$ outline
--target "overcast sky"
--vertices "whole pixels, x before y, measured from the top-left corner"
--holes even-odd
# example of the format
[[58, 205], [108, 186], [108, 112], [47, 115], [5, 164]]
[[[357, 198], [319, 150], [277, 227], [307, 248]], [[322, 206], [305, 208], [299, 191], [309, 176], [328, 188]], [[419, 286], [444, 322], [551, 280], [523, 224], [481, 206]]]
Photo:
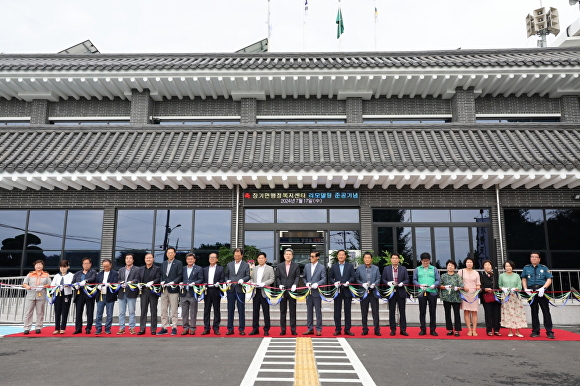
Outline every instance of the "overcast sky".
[[[169, 53], [232, 52], [267, 37], [268, 1], [264, 0], [57, 0], [0, 0], [2, 27], [0, 34], [0, 53], [55, 53], [89, 38], [102, 53]], [[361, 51], [375, 51], [375, 39], [374, 6], [378, 8], [378, 22], [376, 26], [376, 50], [381, 51], [394, 51], [484, 48], [510, 48], [535, 47], [537, 38], [526, 38], [525, 16], [541, 6], [558, 8], [563, 30], [580, 16], [579, 8], [570, 6], [566, 0], [342, 0], [340, 4], [344, 19], [345, 31], [340, 44], [336, 38], [336, 17], [339, 0], [308, 0], [309, 11], [305, 18], [304, 0], [270, 0], [272, 34], [270, 51], [281, 52]], [[550, 35], [548, 42], [555, 39]]]

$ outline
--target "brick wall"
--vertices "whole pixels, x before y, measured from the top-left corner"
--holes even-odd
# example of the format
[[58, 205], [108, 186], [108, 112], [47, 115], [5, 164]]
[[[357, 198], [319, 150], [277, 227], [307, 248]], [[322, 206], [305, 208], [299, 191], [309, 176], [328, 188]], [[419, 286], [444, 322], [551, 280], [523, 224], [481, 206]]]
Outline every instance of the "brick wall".
[[133, 124], [147, 124], [151, 123], [151, 117], [153, 113], [153, 101], [150, 96], [150, 90], [144, 90], [143, 92], [139, 92], [136, 90], [132, 90], [132, 97], [130, 115], [130, 122]]
[[541, 97], [537, 94], [530, 97], [526, 96], [517, 97], [513, 96], [506, 97], [500, 96], [493, 97], [489, 96], [475, 99], [475, 112], [478, 114], [529, 114], [552, 113], [560, 113], [560, 100], [547, 97]]
[[31, 115], [30, 124], [49, 124], [49, 100], [33, 100], [31, 103]]
[[580, 100], [578, 96], [562, 96], [560, 100], [561, 112], [561, 122], [580, 122]]
[[165, 116], [237, 116], [241, 115], [240, 110], [240, 102], [221, 97], [217, 99], [205, 99], [197, 98], [193, 100], [186, 98], [181, 100], [174, 98], [157, 102], [154, 102], [154, 117]]
[[131, 113], [131, 101], [118, 98], [111, 100], [107, 98], [100, 100], [93, 98], [90, 101], [83, 98], [76, 100], [72, 98], [68, 100], [61, 100], [58, 102], [50, 102], [49, 115], [52, 117], [94, 117], [117, 116], [123, 116], [128, 117]]
[[434, 98], [430, 96], [423, 98], [412, 98], [405, 96], [402, 98], [388, 98], [383, 97], [369, 100], [362, 101], [362, 113], [365, 115], [428, 115], [451, 114], [451, 108], [450, 101], [439, 98]]
[[451, 100], [452, 122], [465, 123], [475, 123], [476, 119], [476, 106], [474, 92], [473, 88], [469, 88], [468, 90], [464, 90], [461, 88], [457, 88], [455, 94]]
[[29, 117], [31, 114], [31, 103], [21, 100], [14, 99], [8, 100], [0, 97], [0, 117]]
[[346, 102], [347, 120], [346, 118], [347, 123], [363, 123], [362, 112], [362, 98], [347, 98]]
[[257, 102], [255, 98], [242, 98], [241, 103], [241, 118], [240, 120], [242, 124], [256, 124], [257, 106]]

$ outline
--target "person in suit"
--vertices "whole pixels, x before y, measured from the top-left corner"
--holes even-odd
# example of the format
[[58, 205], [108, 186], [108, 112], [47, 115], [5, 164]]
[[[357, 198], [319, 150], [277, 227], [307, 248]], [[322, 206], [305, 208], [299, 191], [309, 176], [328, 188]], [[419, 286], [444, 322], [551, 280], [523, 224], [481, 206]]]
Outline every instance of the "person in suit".
[[413, 276], [413, 284], [420, 287], [424, 292], [419, 296], [420, 330], [419, 335], [426, 335], [426, 316], [427, 306], [429, 306], [430, 322], [430, 335], [434, 336], [438, 336], [436, 329], [437, 288], [440, 284], [440, 276], [438, 271], [434, 266], [430, 264], [431, 256], [429, 253], [425, 252], [420, 255], [421, 265], [415, 269]]
[[223, 283], [225, 280], [225, 276], [223, 267], [217, 265], [218, 259], [218, 255], [212, 252], [209, 256], [209, 266], [203, 268], [203, 274], [204, 282], [206, 285], [206, 292], [204, 300], [204, 330], [201, 335], [207, 335], [210, 331], [210, 315], [212, 307], [214, 312], [213, 325], [213, 330], [215, 335], [220, 335], [219, 329], [221, 320], [220, 307], [220, 294], [219, 283]]
[[389, 307], [389, 323], [391, 331], [390, 334], [392, 336], [396, 335], [396, 309], [398, 305], [400, 316], [400, 320], [399, 324], [400, 328], [400, 334], [404, 336], [408, 336], [406, 329], [406, 304], [407, 294], [404, 286], [409, 283], [408, 273], [406, 267], [399, 265], [400, 261], [400, 256], [394, 252], [391, 256], [391, 266], [386, 266], [383, 271], [380, 283], [389, 286], [395, 286], [394, 292], [388, 301]]
[[171, 247], [166, 250], [166, 255], [167, 259], [163, 261], [161, 269], [161, 284], [164, 288], [160, 298], [161, 318], [162, 328], [158, 331], [158, 335], [163, 335], [168, 333], [169, 323], [169, 309], [171, 312], [171, 335], [177, 335], [178, 309], [180, 287], [174, 285], [181, 282], [183, 273], [183, 265], [181, 261], [175, 259], [176, 255], [176, 249]]
[[250, 273], [249, 264], [243, 260], [243, 252], [241, 248], [236, 248], [233, 253], [234, 261], [228, 262], [226, 270], [226, 283], [230, 286], [227, 292], [227, 305], [228, 313], [227, 330], [226, 335], [232, 335], [234, 328], [234, 313], [237, 304], [239, 323], [239, 335], [245, 335], [245, 294], [243, 290], [242, 284], [250, 280]]
[[310, 253], [310, 263], [305, 265], [304, 273], [306, 285], [310, 290], [310, 294], [306, 297], [307, 311], [307, 331], [302, 334], [307, 335], [314, 335], [313, 314], [314, 310], [316, 314], [316, 335], [320, 337], [322, 329], [322, 312], [321, 297], [318, 286], [326, 284], [326, 269], [322, 265], [318, 263], [320, 256], [319, 252], [314, 251]]
[[194, 253], [188, 253], [186, 256], [186, 261], [187, 265], [183, 269], [183, 284], [186, 284], [181, 289], [181, 310], [183, 330], [181, 335], [195, 335], [197, 321], [198, 301], [195, 297], [193, 285], [198, 285], [203, 283], [203, 272], [201, 267], [195, 264], [196, 258]]
[[355, 334], [350, 331], [351, 327], [351, 312], [352, 294], [348, 286], [356, 281], [356, 274], [353, 265], [346, 261], [346, 250], [338, 250], [337, 255], [338, 263], [333, 264], [331, 271], [331, 280], [337, 289], [338, 293], [334, 300], [334, 315], [335, 329], [334, 336], [341, 335], [342, 326], [341, 325], [342, 304], [344, 303], [344, 310], [345, 326], [344, 331], [345, 335], [353, 336]]
[[372, 313], [374, 332], [376, 336], [381, 336], [379, 321], [379, 300], [375, 287], [381, 282], [381, 277], [378, 266], [372, 264], [373, 257], [370, 252], [366, 252], [363, 256], [363, 264], [357, 267], [356, 272], [356, 279], [358, 283], [362, 283], [363, 290], [366, 295], [360, 302], [362, 321], [362, 335], [368, 335], [368, 313], [369, 305], [370, 303]]
[[113, 311], [114, 305], [117, 299], [117, 294], [109, 290], [109, 283], [118, 283], [119, 279], [117, 271], [111, 269], [112, 267], [112, 261], [109, 259], [104, 259], [102, 263], [103, 270], [96, 274], [96, 283], [98, 283], [97, 306], [97, 314], [95, 324], [96, 330], [95, 335], [100, 335], [102, 331], [102, 324], [103, 314], [106, 308], [106, 313], [105, 334], [111, 334], [111, 329], [113, 317]]
[[151, 291], [154, 285], [160, 284], [161, 278], [161, 270], [158, 266], [154, 265], [154, 257], [152, 253], [147, 253], [144, 258], [145, 266], [141, 267], [139, 274], [139, 280], [141, 283], [145, 283], [146, 288], [141, 292], [140, 299], [141, 312], [140, 315], [140, 330], [137, 335], [141, 335], [145, 334], [147, 321], [148, 307], [151, 314], [150, 329], [151, 335], [156, 335], [157, 331], [157, 308], [159, 296]]
[[270, 286], [274, 283], [275, 277], [273, 268], [266, 264], [267, 258], [266, 253], [260, 252], [257, 257], [258, 266], [253, 269], [251, 273], [251, 282], [256, 286], [255, 293], [253, 300], [253, 313], [252, 330], [248, 335], [255, 335], [259, 334], [259, 324], [260, 308], [261, 306], [264, 318], [264, 336], [268, 336], [271, 325], [270, 318], [270, 308], [264, 287]]
[[[300, 270], [298, 264], [292, 261], [293, 259], [293, 251], [290, 247], [284, 250], [284, 262], [278, 264], [276, 275], [276, 280], [280, 289], [283, 290], [290, 288], [290, 291], [294, 292], [299, 281], [300, 277]], [[288, 304], [290, 309], [290, 327], [292, 335], [297, 335], [296, 326], [296, 299], [292, 298], [286, 290], [283, 295], [280, 302], [280, 336], [286, 335], [286, 331], [287, 323], [286, 319]]]
[[135, 328], [136, 324], [136, 300], [139, 293], [137, 289], [130, 286], [139, 283], [140, 279], [140, 269], [134, 266], [134, 255], [128, 252], [125, 257], [126, 266], [121, 268], [119, 271], [119, 282], [121, 286], [118, 292], [119, 322], [119, 329], [116, 335], [122, 335], [126, 333], [125, 324], [125, 319], [127, 308], [129, 312], [129, 332], [131, 335], [136, 334]]
[[93, 322], [94, 314], [94, 301], [95, 299], [87, 295], [80, 287], [84, 287], [88, 283], [96, 283], [96, 276], [97, 272], [91, 268], [92, 266], [91, 258], [86, 257], [82, 259], [82, 270], [75, 273], [73, 277], [73, 283], [75, 283], [75, 295], [74, 299], [75, 307], [75, 330], [72, 334], [80, 334], [82, 331], [82, 324], [83, 309], [86, 308], [87, 323], [85, 333], [90, 335]]

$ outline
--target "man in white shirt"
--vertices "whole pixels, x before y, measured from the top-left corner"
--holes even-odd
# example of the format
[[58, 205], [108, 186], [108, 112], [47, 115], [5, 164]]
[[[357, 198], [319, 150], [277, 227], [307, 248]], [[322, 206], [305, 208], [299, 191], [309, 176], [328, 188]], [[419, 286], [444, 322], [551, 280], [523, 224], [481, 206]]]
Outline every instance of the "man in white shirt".
[[226, 335], [232, 335], [234, 327], [234, 314], [236, 306], [238, 310], [239, 328], [239, 335], [245, 335], [245, 294], [243, 290], [242, 284], [250, 280], [250, 273], [249, 264], [243, 260], [243, 252], [241, 248], [236, 248], [233, 254], [235, 260], [227, 264], [226, 275], [226, 283], [231, 285], [227, 292], [228, 310], [228, 318]]
[[107, 334], [111, 334], [111, 328], [112, 324], [114, 303], [117, 301], [117, 294], [112, 292], [109, 288], [110, 283], [118, 283], [119, 278], [117, 272], [111, 269], [112, 267], [112, 261], [109, 259], [104, 259], [102, 264], [103, 270], [97, 274], [96, 281], [98, 283], [97, 308], [97, 314], [95, 322], [96, 331], [94, 335], [100, 335], [102, 331], [102, 322], [104, 310], [106, 309], [107, 317], [106, 315], [105, 332]]
[[213, 328], [215, 335], [220, 335], [219, 329], [221, 320], [220, 305], [220, 290], [217, 286], [225, 281], [225, 277], [223, 267], [217, 265], [218, 257], [216, 253], [211, 253], [209, 256], [209, 260], [210, 266], [203, 268], [204, 282], [206, 285], [206, 292], [204, 300], [204, 330], [201, 335], [207, 335], [210, 331], [210, 315], [212, 307], [214, 311]]
[[320, 256], [319, 252], [314, 251], [310, 253], [310, 263], [305, 265], [304, 271], [306, 286], [310, 289], [310, 293], [307, 297], [306, 301], [307, 305], [307, 331], [302, 334], [307, 335], [314, 335], [313, 314], [313, 310], [315, 310], [316, 316], [316, 335], [321, 336], [322, 326], [321, 297], [318, 286], [326, 284], [326, 270], [318, 261]]
[[260, 307], [262, 307], [264, 318], [264, 336], [268, 336], [271, 325], [270, 318], [270, 308], [264, 287], [270, 286], [274, 283], [275, 277], [273, 268], [266, 264], [267, 258], [266, 254], [262, 252], [257, 257], [258, 265], [251, 271], [251, 282], [256, 286], [253, 301], [253, 320], [252, 324], [253, 330], [248, 335], [255, 335], [259, 334], [259, 327]]

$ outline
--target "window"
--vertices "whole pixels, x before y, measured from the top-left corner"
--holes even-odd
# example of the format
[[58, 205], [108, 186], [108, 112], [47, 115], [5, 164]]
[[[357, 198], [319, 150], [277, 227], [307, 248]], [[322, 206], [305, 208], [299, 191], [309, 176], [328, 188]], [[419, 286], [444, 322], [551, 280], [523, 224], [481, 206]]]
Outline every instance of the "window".
[[168, 125], [221, 125], [240, 124], [240, 119], [198, 119], [200, 120], [194, 119], [182, 120], [160, 119], [153, 120], [153, 124]]
[[186, 253], [193, 252], [197, 255], [196, 264], [203, 266], [208, 264], [208, 257], [210, 252], [219, 252], [220, 247], [229, 247], [231, 239], [231, 209], [205, 209], [191, 210], [158, 209], [154, 210], [118, 210], [115, 249], [115, 264], [117, 268], [123, 266], [125, 255], [130, 252], [134, 255], [136, 266], [144, 265], [144, 255], [150, 252], [154, 254], [156, 264], [161, 264], [164, 258], [167, 247], [174, 247], [177, 251], [177, 259], [184, 262]]
[[[253, 246], [257, 248], [260, 252], [266, 253], [267, 259], [268, 262], [273, 263], [276, 261], [275, 248], [275, 232], [271, 231], [245, 231], [244, 236], [244, 246]], [[257, 264], [257, 260], [255, 263]]]
[[45, 261], [45, 269], [52, 273], [58, 272], [58, 266], [61, 259], [68, 259], [72, 269], [79, 269], [81, 265], [81, 259], [85, 257], [93, 258], [94, 262], [98, 261], [100, 256], [103, 218], [103, 210], [68, 210], [0, 210], [0, 236], [2, 240], [2, 247], [0, 253], [0, 274], [4, 276], [10, 275], [19, 276], [30, 270], [34, 261], [39, 260]]
[[342, 124], [346, 123], [346, 119], [258, 119], [257, 122], [259, 124], [300, 124], [304, 125], [313, 124]]
[[245, 209], [245, 223], [274, 223], [274, 209]]
[[543, 123], [552, 122], [560, 122], [560, 117], [517, 117], [511, 118], [507, 117], [495, 118], [491, 117], [489, 118], [477, 118], [475, 123], [515, 123], [538, 122], [545, 122]]
[[578, 236], [580, 232], [580, 209], [571, 208], [545, 209], [519, 208], [521, 209], [504, 209], [504, 218], [506, 233], [506, 246], [508, 258], [514, 261], [517, 267], [520, 268], [529, 262], [530, 251], [538, 251], [542, 256], [542, 263], [554, 269], [580, 269], [580, 240]]
[[405, 259], [404, 265], [414, 267], [421, 263], [418, 260], [421, 253], [428, 252], [432, 257], [432, 264], [439, 268], [444, 268], [446, 260], [453, 259], [461, 267], [463, 260], [467, 257], [474, 257], [480, 264], [483, 260], [491, 258], [490, 239], [491, 226], [489, 209], [373, 209], [373, 220], [376, 237], [376, 254], [385, 251], [400, 253]]
[[362, 123], [377, 124], [422, 124], [427, 123], [434, 124], [447, 123], [451, 122], [451, 119], [424, 118], [416, 117], [418, 118], [410, 118], [406, 119], [398, 118], [386, 118], [388, 119], [380, 118], [364, 118]]
[[277, 209], [277, 223], [327, 223], [327, 209], [310, 209], [296, 208], [294, 209]]
[[126, 125], [130, 124], [130, 121], [126, 120], [51, 120], [49, 124], [58, 125]]

